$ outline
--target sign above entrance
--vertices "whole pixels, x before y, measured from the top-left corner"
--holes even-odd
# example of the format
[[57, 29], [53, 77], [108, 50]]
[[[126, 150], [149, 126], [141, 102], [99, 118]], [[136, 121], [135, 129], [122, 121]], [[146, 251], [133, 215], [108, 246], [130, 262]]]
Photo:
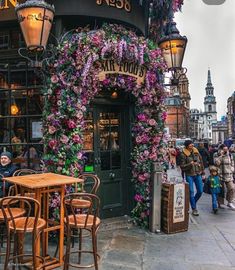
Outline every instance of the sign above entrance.
[[136, 78], [138, 84], [144, 83], [146, 75], [146, 71], [147, 71], [146, 67], [142, 65], [138, 65], [137, 63], [133, 62], [124, 62], [118, 63], [113, 60], [109, 59], [110, 60], [105, 60], [102, 62], [101, 63], [102, 67], [102, 71], [98, 74], [99, 80], [101, 81], [105, 80], [107, 74], [121, 74], [130, 76]]
[[[148, 28], [148, 19], [149, 1], [125, 0], [66, 0], [66, 4], [64, 0], [47, 0], [46, 2], [55, 6], [55, 18], [62, 17], [65, 25], [71, 22], [75, 25], [80, 26], [80, 24], [92, 24], [98, 24], [102, 22], [121, 23], [134, 27], [144, 34], [147, 34]], [[25, 2], [25, 0], [0, 0], [0, 21], [11, 21], [16, 20], [15, 9], [16, 4], [19, 3]]]

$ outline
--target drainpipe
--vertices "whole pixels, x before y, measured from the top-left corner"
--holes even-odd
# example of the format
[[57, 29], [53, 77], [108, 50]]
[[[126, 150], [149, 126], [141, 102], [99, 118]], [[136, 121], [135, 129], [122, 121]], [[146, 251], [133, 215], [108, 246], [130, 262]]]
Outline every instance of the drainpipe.
[[150, 216], [150, 220], [149, 227], [150, 231], [156, 233], [161, 231], [161, 196], [162, 184], [163, 170], [161, 164], [158, 162], [153, 162], [151, 172], [151, 196], [152, 200], [151, 201]]

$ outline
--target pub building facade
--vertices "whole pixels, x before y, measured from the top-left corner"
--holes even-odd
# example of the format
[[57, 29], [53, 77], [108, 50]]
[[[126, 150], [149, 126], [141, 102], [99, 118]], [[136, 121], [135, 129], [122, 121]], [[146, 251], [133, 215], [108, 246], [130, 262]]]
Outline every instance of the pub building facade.
[[[149, 172], [134, 175], [143, 187], [133, 182], [133, 166], [137, 168], [138, 162], [133, 162], [133, 150], [138, 134], [132, 130], [135, 123], [153, 120], [150, 124], [154, 126], [159, 124], [156, 119], [147, 119], [144, 113], [147, 107], [143, 107], [143, 113], [139, 112], [137, 119], [136, 101], [139, 97], [128, 91], [103, 83], [102, 88], [86, 106], [82, 121], [84, 125], [82, 131], [82, 151], [84, 152], [82, 170], [88, 173], [95, 173], [101, 178], [100, 194], [102, 205], [101, 213], [103, 218], [129, 214], [135, 205], [142, 205], [142, 210], [135, 207], [137, 219], [144, 219], [141, 225], [145, 225], [149, 215], [146, 205], [149, 198], [144, 198], [144, 193], [148, 197], [149, 191], [144, 191], [140, 188], [148, 189]], [[45, 88], [44, 82], [27, 60], [19, 55], [18, 49], [25, 46], [21, 31], [15, 13], [15, 4], [26, 2], [18, 0], [3, 0], [0, 4], [0, 137], [0, 151], [7, 150], [11, 151], [14, 157], [13, 161], [21, 168], [29, 168], [40, 170], [41, 159], [47, 150], [48, 138], [55, 131], [47, 130], [47, 134], [42, 131], [44, 127], [43, 120], [43, 115], [45, 108]], [[160, 1], [136, 0], [66, 0], [46, 1], [55, 6], [55, 16], [48, 44], [56, 44], [67, 32], [73, 29], [82, 29], [88, 25], [92, 32], [98, 31], [106, 22], [106, 29], [110, 25], [121, 25], [126, 32], [125, 37], [128, 43], [128, 31], [138, 37], [143, 36], [144, 43], [148, 37], [152, 38], [154, 44], [161, 37], [164, 24], [173, 12], [180, 9], [183, 1], [169, 0]], [[148, 74], [148, 67], [142, 63], [135, 63], [124, 60], [120, 62], [107, 58], [100, 63], [99, 81], [104, 81], [109, 75], [117, 78], [121, 75], [132, 78], [139, 85], [144, 85]], [[52, 79], [59, 76], [56, 72], [56, 68], [50, 68], [51, 78], [47, 84], [46, 89], [51, 87], [50, 82], [57, 83]], [[160, 95], [164, 96], [160, 84], [161, 76], [158, 74], [156, 82]], [[155, 157], [149, 161], [156, 161], [160, 156], [155, 147]], [[159, 130], [159, 137], [155, 136], [156, 143], [159, 147], [161, 134]], [[136, 146], [145, 145], [149, 142], [139, 140]], [[158, 118], [164, 118], [164, 108]], [[56, 112], [52, 109], [51, 114], [47, 114], [47, 118]], [[62, 98], [58, 108], [63, 108]], [[149, 155], [150, 149], [145, 149], [145, 154]], [[52, 105], [52, 101], [48, 101], [47, 108]], [[160, 104], [162, 98], [158, 96], [159, 102], [155, 104]], [[61, 167], [65, 168], [66, 164], [61, 163]], [[148, 159], [143, 157], [143, 164]], [[136, 157], [142, 153], [135, 153]], [[104, 46], [109, 41], [105, 40]], [[160, 55], [154, 54], [160, 59]], [[52, 151], [56, 147], [52, 145]], [[67, 156], [68, 160], [73, 158]], [[165, 64], [159, 60], [163, 66]]]

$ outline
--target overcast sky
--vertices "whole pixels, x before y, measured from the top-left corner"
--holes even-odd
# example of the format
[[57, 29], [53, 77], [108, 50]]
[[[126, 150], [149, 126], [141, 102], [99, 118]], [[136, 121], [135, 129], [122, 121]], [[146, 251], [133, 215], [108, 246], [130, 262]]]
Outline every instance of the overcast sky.
[[214, 87], [214, 94], [216, 97], [217, 103], [218, 121], [227, 111], [226, 106], [228, 97], [235, 91], [235, 0], [226, 0], [224, 4], [216, 6], [207, 5], [201, 0], [184, 0], [183, 10], [175, 15], [175, 20], [181, 35], [186, 35], [188, 39], [188, 42], [183, 63], [183, 66], [188, 68], [187, 76], [189, 80], [189, 89], [191, 97], [191, 108], [200, 108], [204, 110], [203, 104], [207, 79], [207, 72], [209, 66], [211, 71], [212, 83]]

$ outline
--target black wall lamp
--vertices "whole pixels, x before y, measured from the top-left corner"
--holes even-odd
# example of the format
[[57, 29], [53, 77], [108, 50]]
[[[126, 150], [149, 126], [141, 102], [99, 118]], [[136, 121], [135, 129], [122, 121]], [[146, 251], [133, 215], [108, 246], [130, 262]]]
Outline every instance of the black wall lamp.
[[186, 68], [182, 68], [182, 64], [187, 43], [187, 37], [185, 36], [181, 36], [176, 26], [176, 23], [175, 23], [172, 18], [168, 24], [167, 22], [165, 37], [161, 38], [158, 44], [161, 50], [162, 50], [163, 56], [166, 62], [168, 67], [168, 71], [172, 72], [171, 82], [172, 83], [168, 85], [178, 85], [179, 83], [179, 78], [184, 74], [186, 74], [187, 70]]

